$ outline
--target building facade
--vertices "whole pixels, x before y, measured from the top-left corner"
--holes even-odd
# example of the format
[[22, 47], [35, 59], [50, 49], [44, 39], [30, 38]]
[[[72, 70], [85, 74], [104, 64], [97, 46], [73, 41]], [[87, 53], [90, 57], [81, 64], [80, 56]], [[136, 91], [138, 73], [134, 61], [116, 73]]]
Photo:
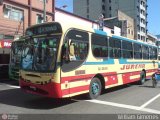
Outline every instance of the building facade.
[[[147, 4], [147, 0], [74, 0], [73, 5], [74, 5], [73, 9], [74, 13], [93, 20], [97, 20], [99, 15], [102, 14], [103, 14], [105, 18], [117, 17], [118, 15], [118, 9], [132, 18], [134, 19], [134, 27], [135, 39], [145, 42], [147, 41], [147, 23], [147, 18], [148, 14], [147, 13], [147, 9], [148, 5]], [[83, 15], [82, 13], [83, 11]]]
[[[43, 8], [44, 4], [43, 0], [3, 0], [3, 1], [0, 5], [0, 40], [3, 39], [12, 39], [16, 36], [23, 35], [26, 28], [29, 26], [43, 22]], [[52, 21], [53, 17], [54, 9], [54, 4], [53, 0], [46, 0], [46, 18], [50, 20], [48, 21]]]
[[147, 43], [149, 44], [156, 45], [157, 40], [158, 40], [157, 36], [154, 35], [150, 33], [147, 33], [148, 38]]
[[116, 25], [118, 27], [121, 28], [121, 34], [120, 32], [121, 36], [123, 36], [131, 39], [135, 39], [134, 32], [134, 19], [133, 19], [124, 13], [122, 11], [118, 10], [118, 16], [116, 17], [109, 18], [105, 18], [104, 21], [105, 25], [106, 25], [112, 28], [113, 30]]

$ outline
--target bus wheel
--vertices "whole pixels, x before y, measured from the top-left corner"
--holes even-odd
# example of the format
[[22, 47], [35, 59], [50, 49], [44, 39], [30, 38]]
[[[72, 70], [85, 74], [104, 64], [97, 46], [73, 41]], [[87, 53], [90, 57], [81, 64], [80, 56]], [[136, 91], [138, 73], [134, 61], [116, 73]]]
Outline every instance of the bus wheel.
[[142, 71], [140, 75], [140, 79], [139, 84], [142, 85], [144, 84], [146, 79], [146, 75], [145, 71]]
[[102, 90], [102, 86], [101, 81], [97, 78], [93, 78], [90, 83], [89, 92], [88, 96], [90, 100], [91, 99], [95, 99], [100, 95]]

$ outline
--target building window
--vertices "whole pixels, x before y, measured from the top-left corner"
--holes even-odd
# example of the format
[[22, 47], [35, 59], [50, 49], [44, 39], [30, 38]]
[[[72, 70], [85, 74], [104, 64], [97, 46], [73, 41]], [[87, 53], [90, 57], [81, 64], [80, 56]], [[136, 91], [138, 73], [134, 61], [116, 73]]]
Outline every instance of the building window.
[[87, 15], [88, 20], [89, 19], [89, 15]]
[[44, 23], [43, 22], [43, 16], [39, 14], [37, 14], [36, 19], [36, 24]]
[[145, 37], [141, 36], [141, 40], [143, 40], [143, 38]]
[[109, 10], [112, 10], [111, 6], [110, 5]]
[[103, 14], [102, 12], [104, 19], [106, 17], [104, 12]]
[[130, 29], [128, 29], [128, 34], [130, 34]]
[[105, 10], [105, 5], [102, 5], [102, 10], [106, 11]]
[[89, 13], [89, 7], [87, 7], [87, 13]]
[[111, 0], [109, 0], [109, 3], [111, 3]]
[[141, 1], [141, 4], [144, 8], [145, 6], [145, 2], [143, 1]]
[[138, 33], [138, 39], [140, 39], [140, 35]]
[[131, 32], [132, 36], [133, 34], [133, 29]]
[[146, 24], [145, 20], [142, 18], [141, 19], [141, 23]]
[[140, 8], [139, 10], [139, 6], [137, 6], [137, 9], [139, 13]]
[[137, 27], [138, 31], [140, 31], [140, 26], [138, 24]]
[[145, 11], [143, 10], [141, 10], [141, 15], [142, 13], [145, 17]]
[[89, 5], [89, 0], [87, 0], [87, 5]]
[[21, 21], [23, 18], [23, 11], [14, 7], [8, 5], [4, 5], [3, 10], [4, 17], [10, 19], [18, 21]]
[[145, 33], [146, 32], [144, 27], [141, 27], [141, 31]]

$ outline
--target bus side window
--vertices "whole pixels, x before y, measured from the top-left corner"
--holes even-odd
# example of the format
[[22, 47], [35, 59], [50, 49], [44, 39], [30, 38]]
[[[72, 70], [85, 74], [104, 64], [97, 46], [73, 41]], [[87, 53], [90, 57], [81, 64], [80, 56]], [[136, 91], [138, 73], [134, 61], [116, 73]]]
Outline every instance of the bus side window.
[[100, 56], [100, 53], [99, 48], [95, 48], [94, 51], [93, 51], [95, 56], [98, 57]]
[[86, 59], [88, 54], [89, 40], [89, 34], [87, 32], [81, 31], [74, 29], [72, 29], [68, 31], [65, 37], [64, 46], [63, 44], [62, 51], [62, 55], [61, 59], [62, 63], [62, 71], [66, 72], [72, 70], [76, 69], [81, 66]]

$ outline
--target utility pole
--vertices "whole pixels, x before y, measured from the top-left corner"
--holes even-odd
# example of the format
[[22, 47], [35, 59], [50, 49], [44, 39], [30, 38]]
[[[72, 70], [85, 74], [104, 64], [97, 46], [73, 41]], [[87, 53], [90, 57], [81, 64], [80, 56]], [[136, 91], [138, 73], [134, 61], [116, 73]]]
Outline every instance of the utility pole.
[[44, 8], [43, 19], [45, 23], [46, 21], [46, 0], [43, 0], [44, 4]]

